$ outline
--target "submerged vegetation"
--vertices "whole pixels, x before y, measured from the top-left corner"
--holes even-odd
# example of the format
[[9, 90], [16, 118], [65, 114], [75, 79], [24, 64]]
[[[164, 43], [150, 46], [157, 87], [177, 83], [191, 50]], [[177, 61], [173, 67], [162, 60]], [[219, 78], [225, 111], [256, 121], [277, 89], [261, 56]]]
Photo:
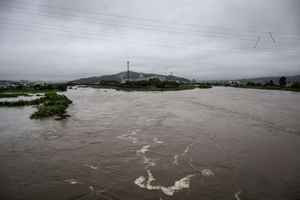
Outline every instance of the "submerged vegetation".
[[20, 107], [25, 106], [38, 105], [42, 103], [44, 97], [41, 98], [32, 100], [26, 100], [10, 101], [0, 101], [0, 107]]
[[28, 93], [20, 92], [10, 93], [12, 92], [10, 92], [3, 92], [5, 93], [0, 93], [0, 98], [13, 98], [21, 96], [33, 96], [29, 94]]
[[26, 100], [0, 102], [0, 107], [15, 107], [26, 106], [37, 105], [37, 111], [32, 114], [30, 118], [33, 119], [40, 119], [50, 117], [59, 117], [56, 119], [62, 119], [68, 117], [68, 115], [66, 115], [66, 110], [68, 106], [73, 102], [64, 95], [57, 94], [56, 92], [48, 92], [42, 97], [38, 99], [30, 100], [26, 101]]

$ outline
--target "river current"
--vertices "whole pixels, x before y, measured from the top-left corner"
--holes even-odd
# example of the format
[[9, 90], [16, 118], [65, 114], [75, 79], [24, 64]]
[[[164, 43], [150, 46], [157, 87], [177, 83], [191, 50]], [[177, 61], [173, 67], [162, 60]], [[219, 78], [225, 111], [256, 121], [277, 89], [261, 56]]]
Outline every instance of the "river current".
[[15, 108], [0, 108], [0, 199], [7, 200], [40, 200], [143, 200], [166, 200], [171, 199], [210, 200], [214, 199], [227, 200], [291, 200], [300, 199], [300, 94], [291, 92], [216, 87], [211, 89], [199, 89], [171, 92], [127, 92], [103, 89], [82, 88], [70, 89], [65, 93], [74, 103], [67, 109], [71, 117], [60, 122], [52, 119], [42, 120], [32, 120], [28, 117], [36, 109], [33, 107]]

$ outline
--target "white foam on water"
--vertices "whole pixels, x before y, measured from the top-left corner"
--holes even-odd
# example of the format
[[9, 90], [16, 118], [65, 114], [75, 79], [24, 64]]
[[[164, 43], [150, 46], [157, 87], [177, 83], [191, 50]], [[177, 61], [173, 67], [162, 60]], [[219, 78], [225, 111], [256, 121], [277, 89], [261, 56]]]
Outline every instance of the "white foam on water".
[[182, 152], [182, 156], [183, 156], [189, 152], [190, 148], [191, 145], [188, 145], [185, 149], [183, 153]]
[[190, 186], [190, 182], [191, 178], [195, 175], [189, 175], [185, 177], [177, 181], [176, 180], [173, 186], [166, 187], [162, 187], [162, 189], [163, 193], [169, 196], [171, 196], [177, 191], [179, 191], [183, 189], [188, 189]]
[[179, 163], [179, 155], [177, 154], [173, 156], [175, 157], [174, 158], [173, 163], [174, 165], [178, 165]]
[[128, 134], [124, 134], [116, 137], [119, 139], [130, 141], [135, 144], [136, 143], [138, 142], [138, 138], [137, 138], [133, 136], [137, 134], [137, 131], [139, 131], [139, 129], [137, 129], [132, 131]]
[[139, 140], [135, 137], [129, 136], [128, 139], [129, 140], [133, 143], [136, 144], [138, 141]]
[[210, 176], [214, 176], [215, 175], [213, 171], [209, 169], [205, 169], [201, 170], [201, 172], [202, 176], [206, 176], [206, 177]]
[[140, 132], [142, 130], [140, 129], [135, 129], [135, 132]]
[[95, 190], [93, 186], [89, 186], [90, 191], [93, 192]]
[[[178, 180], [174, 182], [174, 185], [170, 186], [153, 185], [153, 182], [156, 180], [148, 167], [155, 166], [156, 163], [151, 160], [151, 159], [145, 156], [146, 152], [148, 152], [151, 146], [152, 145], [143, 145], [141, 149], [137, 150], [136, 153], [143, 156], [145, 167], [147, 174], [147, 178], [143, 176], [141, 176], [135, 179], [134, 184], [135, 184], [141, 188], [143, 188], [149, 190], [161, 190], [164, 194], [169, 196], [173, 196], [175, 192], [179, 191], [183, 189], [186, 189], [190, 187], [190, 182], [191, 178], [195, 175], [189, 175]], [[173, 163], [178, 166], [178, 162], [179, 156], [178, 154], [174, 155], [174, 159]], [[190, 145], [188, 145], [185, 150], [182, 154], [182, 156], [189, 152]], [[152, 140], [156, 143], [160, 143], [163, 141], [159, 141], [156, 137]]]
[[146, 119], [146, 122], [149, 122], [157, 120], [158, 119], [151, 118], [150, 119]]
[[144, 176], [141, 176], [134, 181], [135, 184], [142, 188], [144, 188], [148, 190], [160, 190], [161, 188], [161, 186], [157, 185], [159, 186], [152, 185], [152, 182], [156, 180], [152, 174], [150, 170], [147, 170], [147, 174], [148, 176], [147, 180]]
[[138, 130], [138, 129], [131, 131], [132, 132], [128, 135], [136, 135]]
[[155, 186], [151, 184], [152, 182], [156, 180], [149, 169], [148, 171], [147, 169], [148, 179], [146, 187], [148, 190], [158, 190], [162, 187], [158, 186]]
[[145, 156], [143, 156], [144, 162], [145, 166], [146, 164], [146, 168], [147, 168], [151, 166], [155, 166], [157, 164], [149, 158]]
[[234, 196], [236, 200], [241, 200], [239, 196], [241, 193], [241, 191], [240, 191], [236, 193], [235, 194]]
[[138, 177], [137, 179], [135, 179], [134, 183], [140, 187], [143, 188], [145, 188], [145, 184], [144, 184], [146, 180], [147, 179], [143, 176]]
[[89, 168], [94, 170], [98, 170], [98, 166], [91, 165], [87, 164], [83, 165]]
[[79, 182], [75, 179], [65, 179], [67, 180], [63, 180], [66, 182], [73, 185], [75, 184], [79, 184], [81, 182]]
[[116, 137], [119, 139], [127, 140], [128, 136], [128, 134], [123, 134], [119, 136]]
[[143, 176], [138, 177], [134, 182], [137, 185], [142, 188], [149, 190], [161, 190], [164, 194], [169, 196], [173, 196], [175, 192], [179, 191], [183, 189], [188, 189], [190, 186], [190, 182], [191, 178], [195, 175], [189, 175], [179, 180], [174, 182], [174, 185], [170, 186], [152, 185], [152, 182], [156, 180], [150, 170], [148, 168], [147, 173], [148, 177], [147, 179]]
[[148, 150], [149, 152], [149, 148], [152, 146], [148, 145], [143, 146], [140, 150], [137, 150], [137, 153], [140, 153], [145, 154]]
[[173, 190], [169, 187], [161, 187], [162, 192], [167, 195], [169, 196], [173, 196], [175, 191]]
[[146, 164], [145, 168], [147, 169], [152, 166], [155, 166], [156, 164], [153, 160], [147, 157], [146, 158], [146, 154], [145, 156], [146, 152], [148, 152], [150, 147], [151, 147], [150, 145], [146, 145], [144, 146], [140, 149], [135, 152], [140, 155], [140, 157], [141, 155], [144, 161], [145, 166]]
[[153, 137], [153, 142], [159, 144], [161, 144], [165, 142], [161, 141], [156, 137], [154, 139]]

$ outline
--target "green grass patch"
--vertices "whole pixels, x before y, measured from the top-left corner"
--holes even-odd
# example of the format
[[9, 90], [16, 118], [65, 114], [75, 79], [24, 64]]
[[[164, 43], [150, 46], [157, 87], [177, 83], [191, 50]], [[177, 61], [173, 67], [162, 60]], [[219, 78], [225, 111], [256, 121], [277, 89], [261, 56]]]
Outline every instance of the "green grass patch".
[[39, 98], [39, 99], [30, 100], [26, 100], [10, 101], [6, 101], [0, 102], [0, 107], [20, 107], [25, 106], [38, 105], [42, 103], [43, 102], [43, 98]]

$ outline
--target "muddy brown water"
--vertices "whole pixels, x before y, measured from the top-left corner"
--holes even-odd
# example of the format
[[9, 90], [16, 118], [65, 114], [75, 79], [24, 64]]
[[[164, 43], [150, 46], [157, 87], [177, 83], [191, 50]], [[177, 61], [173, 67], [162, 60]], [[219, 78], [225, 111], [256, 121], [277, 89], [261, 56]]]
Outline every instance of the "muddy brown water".
[[300, 93], [280, 91], [253, 90], [217, 87], [209, 90], [194, 89], [196, 90], [169, 92], [127, 92], [86, 88], [68, 90], [65, 94], [74, 101], [68, 110], [71, 117], [63, 121], [47, 120], [30, 120], [29, 116], [34, 111], [34, 107], [16, 108], [0, 108], [0, 199], [7, 200], [23, 199], [28, 200], [94, 200], [98, 199], [111, 200], [173, 199], [210, 200], [214, 199], [229, 200], [279, 200], [300, 199]]

